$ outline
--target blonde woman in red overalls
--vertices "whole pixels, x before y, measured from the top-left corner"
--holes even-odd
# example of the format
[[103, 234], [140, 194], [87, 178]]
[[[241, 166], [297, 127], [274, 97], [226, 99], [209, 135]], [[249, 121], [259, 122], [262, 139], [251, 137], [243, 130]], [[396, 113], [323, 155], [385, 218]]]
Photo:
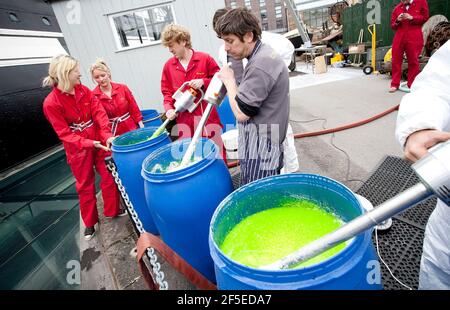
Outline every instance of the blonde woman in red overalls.
[[90, 70], [92, 78], [98, 85], [93, 91], [93, 100], [102, 105], [106, 112], [112, 127], [111, 130], [114, 136], [118, 136], [129, 131], [144, 127], [142, 114], [131, 91], [126, 85], [112, 82], [111, 79], [111, 72], [106, 63], [103, 60], [99, 59], [91, 66]]
[[105, 111], [101, 105], [92, 101], [91, 91], [86, 87], [80, 84], [80, 74], [78, 61], [69, 55], [62, 55], [52, 59], [49, 68], [49, 75], [43, 80], [43, 86], [52, 86], [53, 89], [44, 101], [43, 106], [44, 114], [62, 142], [66, 152], [68, 162], [76, 181], [76, 188], [79, 198], [81, 217], [86, 227], [84, 235], [86, 240], [90, 240], [95, 232], [94, 226], [98, 221], [98, 214], [96, 204], [95, 173], [94, 169], [102, 176], [100, 185], [104, 202], [104, 215], [110, 217], [116, 217], [120, 212], [118, 191], [113, 179], [104, 162], [104, 158], [98, 156], [99, 150], [108, 151], [113, 138], [109, 121]]

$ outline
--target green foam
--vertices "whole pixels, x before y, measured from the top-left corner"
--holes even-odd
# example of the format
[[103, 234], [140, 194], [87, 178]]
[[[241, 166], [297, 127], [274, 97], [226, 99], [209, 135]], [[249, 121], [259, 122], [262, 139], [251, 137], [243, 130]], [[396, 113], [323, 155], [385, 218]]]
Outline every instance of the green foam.
[[133, 145], [148, 141], [152, 139], [152, 137], [145, 137], [143, 138], [135, 139], [131, 139], [127, 141], [125, 142], [127, 143], [122, 143], [123, 146], [126, 146]]
[[[303, 246], [339, 228], [343, 223], [337, 216], [324, 210], [317, 205], [309, 201], [290, 198], [282, 202], [279, 206], [256, 213], [244, 219], [231, 230], [225, 238], [220, 248], [229, 258], [244, 265], [255, 268], [270, 264], [294, 252]], [[308, 266], [322, 261], [338, 253], [345, 247], [347, 243], [342, 243], [307, 261], [296, 265], [292, 268]]]
[[[159, 164], [156, 164], [150, 169], [151, 173], [165, 174], [166, 173], [173, 172], [179, 170], [179, 167], [182, 161], [183, 160], [179, 160], [175, 161], [171, 161], [168, 165]], [[185, 168], [192, 165], [196, 163], [202, 159], [202, 157], [192, 157]]]

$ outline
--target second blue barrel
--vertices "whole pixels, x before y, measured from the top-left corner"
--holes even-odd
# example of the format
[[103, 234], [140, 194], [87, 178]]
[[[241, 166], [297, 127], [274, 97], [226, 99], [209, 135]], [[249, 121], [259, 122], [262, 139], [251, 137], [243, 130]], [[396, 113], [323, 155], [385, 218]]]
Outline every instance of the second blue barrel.
[[149, 110], [141, 110], [141, 111], [143, 118], [143, 122], [145, 127], [157, 127], [161, 125], [162, 123], [160, 116], [160, 114], [157, 110], [151, 109], [147, 109]]
[[142, 164], [142, 175], [144, 179], [147, 204], [152, 214], [163, 241], [198, 271], [211, 281], [215, 283], [214, 265], [209, 253], [208, 240], [209, 224], [213, 213], [222, 200], [233, 191], [233, 184], [227, 167], [219, 155], [219, 149], [212, 141], [202, 138], [195, 149], [194, 157], [197, 158], [193, 163], [185, 168], [169, 172], [165, 170], [171, 163], [180, 162], [191, 140], [184, 139], [165, 146], [152, 153]]
[[143, 225], [145, 230], [154, 234], [159, 234], [151, 215], [146, 205], [144, 190], [144, 183], [141, 174], [141, 167], [144, 160], [148, 155], [160, 147], [168, 144], [171, 142], [166, 132], [153, 139], [149, 139], [158, 127], [149, 127], [128, 132], [114, 139], [112, 146], [112, 156], [116, 164], [120, 178], [131, 201]]
[[228, 96], [225, 96], [225, 97], [221, 104], [217, 109], [221, 122], [223, 125], [223, 131], [224, 133], [228, 131], [236, 128], [236, 119], [231, 108]]
[[[266, 290], [329, 289], [339, 290], [344, 289], [381, 289], [381, 283], [380, 266], [371, 239], [371, 229], [350, 240], [341, 251], [328, 258], [310, 265], [284, 270], [267, 270], [259, 268], [253, 268], [242, 264], [230, 258], [220, 248], [230, 231], [245, 219], [253, 215], [279, 207], [284, 199], [307, 200], [313, 202], [328, 212], [335, 214], [346, 223], [365, 212], [354, 194], [345, 186], [329, 178], [317, 175], [303, 174], [288, 174], [261, 179], [248, 184], [234, 192], [223, 200], [215, 212], [211, 221], [209, 241], [211, 255], [214, 261], [218, 288], [223, 289], [239, 290], [260, 289]], [[287, 242], [280, 235], [276, 241], [280, 243]], [[242, 251], [250, 251], [250, 246]], [[299, 228], [303, 224], [299, 222]]]

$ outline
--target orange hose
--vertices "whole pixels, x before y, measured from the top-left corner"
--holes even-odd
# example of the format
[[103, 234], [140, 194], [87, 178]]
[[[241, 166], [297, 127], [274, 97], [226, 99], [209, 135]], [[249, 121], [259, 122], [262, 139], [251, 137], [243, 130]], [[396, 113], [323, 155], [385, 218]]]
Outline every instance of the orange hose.
[[348, 129], [357, 127], [371, 122], [385, 116], [386, 115], [391, 113], [399, 108], [399, 104], [385, 111], [370, 118], [357, 122], [342, 126], [324, 130], [319, 131], [296, 134], [293, 136], [297, 139], [300, 138], [316, 136], [326, 134], [342, 131]]
[[[361, 126], [376, 120], [385, 116], [399, 109], [399, 104], [389, 109], [372, 117], [353, 123], [329, 129], [319, 131], [303, 133], [295, 134], [293, 138], [297, 139], [322, 135], [341, 131]], [[239, 161], [236, 161], [228, 163], [228, 168], [236, 167], [239, 163]]]
[[239, 161], [233, 161], [235, 162], [230, 162], [227, 164], [228, 168], [232, 168], [237, 166], [239, 165]]

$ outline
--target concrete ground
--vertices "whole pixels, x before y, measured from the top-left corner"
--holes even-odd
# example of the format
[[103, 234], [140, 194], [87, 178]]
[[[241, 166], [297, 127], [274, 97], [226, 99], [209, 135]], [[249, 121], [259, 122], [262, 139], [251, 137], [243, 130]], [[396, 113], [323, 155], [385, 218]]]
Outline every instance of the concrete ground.
[[[291, 73], [291, 108], [290, 121], [295, 133], [305, 133], [350, 124], [373, 116], [399, 104], [404, 92], [388, 93], [390, 78], [384, 75], [364, 75], [361, 69], [349, 68], [338, 69], [329, 67], [326, 74], [312, 74], [310, 68], [299, 62], [297, 72]], [[363, 126], [331, 134], [295, 140], [299, 161], [299, 172], [320, 174], [332, 178], [345, 184], [355, 191], [386, 155], [403, 156], [400, 147], [394, 138], [395, 124], [397, 112], [393, 112], [385, 117]], [[145, 289], [146, 287], [139, 272], [133, 250], [137, 238], [128, 217], [107, 220], [102, 217], [95, 237], [87, 243], [82, 237], [83, 227], [80, 231], [81, 245], [82, 289]], [[165, 273], [170, 289], [194, 289], [192, 285], [188, 283], [168, 265], [162, 262], [162, 269]], [[237, 173], [238, 169], [231, 169], [232, 174]]]
[[130, 220], [128, 216], [113, 218], [105, 218], [102, 214], [103, 206], [103, 202], [100, 195], [98, 195], [99, 215], [99, 224], [95, 225], [96, 231], [94, 237], [87, 242], [84, 238], [84, 226], [80, 224], [80, 249], [81, 271], [81, 289], [86, 290], [123, 290], [146, 289], [146, 284], [142, 281], [140, 273], [135, 257], [135, 247], [137, 236]]
[[[389, 76], [383, 75], [364, 75], [361, 69], [349, 68], [338, 69], [329, 67], [327, 73], [314, 75], [313, 74], [299, 75], [291, 78], [291, 107], [290, 122], [295, 133], [303, 133], [338, 127], [360, 121], [376, 115], [400, 103], [404, 92], [388, 93], [390, 82]], [[295, 140], [299, 158], [300, 172], [305, 173], [315, 173], [330, 177], [345, 184], [353, 189], [357, 188], [383, 158], [387, 155], [402, 156], [402, 151], [394, 136], [397, 111], [366, 125], [331, 134]], [[297, 70], [306, 71], [304, 66], [299, 65]]]

